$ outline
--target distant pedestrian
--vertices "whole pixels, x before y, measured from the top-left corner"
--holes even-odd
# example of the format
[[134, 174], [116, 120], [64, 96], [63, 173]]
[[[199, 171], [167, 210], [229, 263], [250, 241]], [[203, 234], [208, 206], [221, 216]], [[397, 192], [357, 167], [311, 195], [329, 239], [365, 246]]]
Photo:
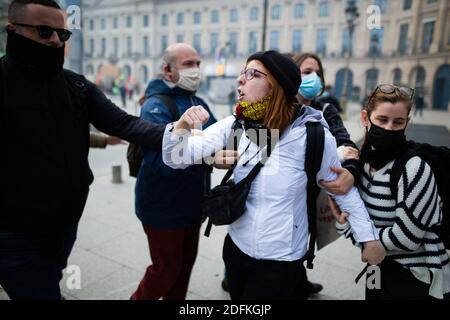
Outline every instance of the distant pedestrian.
[[135, 91], [135, 87], [136, 85], [134, 77], [131, 75], [130, 75], [127, 80], [126, 83], [126, 90], [129, 100], [132, 101], [134, 96]]
[[361, 110], [364, 110], [366, 107], [369, 101], [369, 99], [372, 93], [370, 90], [366, 90], [366, 93], [361, 101]]
[[122, 73], [119, 78], [118, 83], [119, 92], [122, 104], [122, 107], [125, 109], [127, 105], [127, 86], [125, 77]]
[[234, 107], [235, 107], [237, 102], [236, 95], [236, 88], [232, 87], [231, 86], [231, 90], [228, 96], [228, 102], [230, 110], [230, 116], [234, 111]]
[[425, 101], [424, 103], [424, 98], [421, 92], [418, 92], [418, 93], [415, 99], [415, 107], [414, 116], [416, 116], [419, 112], [420, 117], [423, 118], [423, 112]]

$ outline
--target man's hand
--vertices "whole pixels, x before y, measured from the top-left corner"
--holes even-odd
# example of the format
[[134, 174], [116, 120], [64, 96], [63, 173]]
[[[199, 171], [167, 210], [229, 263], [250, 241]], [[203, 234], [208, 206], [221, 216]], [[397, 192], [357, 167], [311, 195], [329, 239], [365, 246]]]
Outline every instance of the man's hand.
[[347, 222], [347, 217], [350, 215], [346, 212], [341, 212], [334, 200], [329, 196], [327, 198], [328, 204], [330, 208], [333, 215], [339, 224], [343, 225], [344, 224]]
[[238, 155], [237, 151], [233, 150], [220, 150], [215, 154], [213, 166], [218, 169], [230, 169], [238, 160]]
[[386, 251], [384, 247], [381, 243], [380, 241], [371, 241], [363, 243], [364, 247], [362, 254], [362, 261], [367, 263], [371, 265], [377, 265], [381, 263], [385, 257], [386, 255]]
[[353, 187], [354, 183], [354, 178], [352, 174], [348, 170], [344, 168], [340, 168], [332, 167], [330, 170], [337, 174], [338, 176], [337, 180], [326, 182], [321, 180], [320, 184], [324, 187], [326, 191], [334, 195], [343, 195], [349, 192], [349, 190]]
[[191, 132], [191, 136], [204, 136], [204, 135], [203, 131], [195, 129], [192, 129]]
[[344, 160], [354, 159], [359, 160], [359, 150], [356, 149], [352, 147], [345, 147], [343, 150], [343, 156]]
[[114, 145], [127, 144], [126, 142], [122, 140], [118, 137], [113, 136], [109, 136], [107, 137], [106, 138], [106, 144], [109, 145], [113, 146]]
[[197, 129], [201, 128], [203, 124], [207, 123], [210, 117], [209, 113], [201, 106], [193, 106], [187, 110], [175, 124], [174, 131], [178, 134], [183, 134], [190, 131], [192, 129]]

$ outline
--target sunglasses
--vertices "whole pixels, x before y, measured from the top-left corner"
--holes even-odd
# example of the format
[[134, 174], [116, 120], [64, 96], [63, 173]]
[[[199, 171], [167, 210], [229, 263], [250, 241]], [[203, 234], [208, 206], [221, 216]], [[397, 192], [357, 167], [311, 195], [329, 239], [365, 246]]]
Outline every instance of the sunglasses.
[[258, 70], [253, 68], [248, 68], [250, 69], [242, 70], [240, 74], [241, 76], [244, 75], [245, 75], [246, 82], [247, 81], [249, 81], [253, 79], [256, 73], [259, 73], [265, 76], [267, 76], [268, 75]]
[[13, 25], [18, 26], [32, 28], [36, 29], [39, 35], [42, 39], [47, 39], [51, 37], [56, 30], [56, 32], [58, 36], [60, 40], [60, 41], [65, 42], [69, 39], [72, 33], [71, 31], [64, 29], [55, 28], [45, 25], [33, 25], [18, 23], [12, 23]]
[[369, 98], [368, 102], [372, 101], [371, 100], [378, 91], [380, 91], [383, 93], [387, 94], [391, 94], [395, 92], [396, 91], [412, 100], [413, 99], [415, 90], [411, 88], [402, 86], [397, 86], [389, 84], [384, 84], [377, 86]]

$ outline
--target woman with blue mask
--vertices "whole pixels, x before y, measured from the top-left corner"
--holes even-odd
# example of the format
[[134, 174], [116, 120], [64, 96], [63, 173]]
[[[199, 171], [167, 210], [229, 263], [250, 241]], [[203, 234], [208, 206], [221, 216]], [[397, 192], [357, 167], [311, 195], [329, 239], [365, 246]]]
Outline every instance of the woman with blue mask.
[[[338, 175], [337, 180], [329, 182], [322, 182], [322, 184], [327, 191], [334, 194], [344, 194], [353, 187], [354, 183], [360, 176], [360, 171], [358, 165], [358, 149], [351, 139], [347, 131], [339, 114], [338, 108], [334, 103], [330, 103], [328, 98], [326, 102], [322, 103], [319, 98], [324, 92], [325, 82], [322, 63], [320, 59], [317, 55], [310, 53], [306, 53], [301, 55], [291, 55], [291, 57], [300, 69], [302, 80], [297, 97], [299, 103], [305, 105], [310, 106], [318, 110], [323, 112], [324, 117], [330, 129], [331, 134], [335, 137], [337, 143], [339, 159], [342, 164], [342, 168], [332, 168]], [[306, 283], [303, 288], [297, 289], [298, 299], [302, 299], [306, 295], [310, 295], [318, 292], [322, 290], [321, 284], [312, 283], [305, 278]]]
[[317, 55], [305, 53], [305, 54], [292, 56], [294, 60], [299, 67], [301, 72], [302, 82], [300, 86], [298, 91], [299, 95], [299, 101], [306, 105], [310, 105], [313, 100], [318, 97], [323, 93], [325, 80], [324, 80], [322, 63]]
[[325, 102], [320, 98], [324, 91], [325, 83], [323, 66], [321, 60], [317, 55], [310, 53], [305, 53], [300, 55], [293, 55], [292, 58], [300, 69], [302, 78], [302, 82], [299, 88], [297, 98], [301, 104], [310, 106], [322, 112], [330, 128], [331, 133], [335, 137], [337, 144], [339, 157], [343, 167], [334, 171], [339, 175], [338, 179], [332, 182], [322, 183], [326, 190], [334, 194], [345, 194], [354, 184], [354, 182], [359, 180], [360, 176], [360, 169], [358, 165], [359, 153], [355, 143], [350, 138], [350, 136], [344, 125], [341, 117], [338, 111], [338, 107], [331, 103], [329, 98]]
[[323, 90], [323, 86], [322, 81], [318, 74], [316, 72], [312, 72], [308, 74], [302, 74], [302, 82], [299, 88], [299, 94], [303, 97], [308, 101], [310, 101], [317, 97]]

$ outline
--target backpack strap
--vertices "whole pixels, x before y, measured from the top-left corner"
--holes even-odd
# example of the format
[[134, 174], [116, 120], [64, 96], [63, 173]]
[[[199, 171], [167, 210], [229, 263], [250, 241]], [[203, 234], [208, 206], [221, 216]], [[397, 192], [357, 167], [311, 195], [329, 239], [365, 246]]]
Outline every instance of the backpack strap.
[[417, 152], [413, 149], [409, 148], [405, 153], [395, 160], [391, 170], [389, 185], [394, 199], [397, 199], [398, 185], [400, 179], [404, 171], [407, 162], [413, 157], [417, 155]]
[[[232, 146], [234, 151], [237, 151], [242, 135], [244, 132], [242, 123], [236, 118], [233, 123], [230, 134], [228, 137], [227, 143], [224, 148], [224, 150], [227, 150], [228, 146]], [[226, 184], [233, 174], [236, 164], [234, 164], [227, 172], [220, 183], [222, 185]], [[211, 232], [212, 224], [211, 219], [208, 219], [208, 223], [206, 227], [204, 235], [208, 237]], [[258, 174], [262, 167], [261, 162], [258, 162], [257, 166], [261, 165], [258, 170]], [[256, 178], [257, 172], [255, 175], [256, 167], [252, 169], [252, 171]], [[252, 180], [253, 182], [254, 176]]]
[[[224, 149], [225, 150], [227, 150], [228, 146], [232, 146], [232, 150], [236, 151], [238, 150], [239, 142], [242, 136], [243, 132], [243, 126], [241, 122], [237, 119], [233, 123], [230, 134], [228, 138], [227, 143]], [[234, 164], [227, 172], [221, 182], [221, 185], [224, 185], [229, 179], [233, 173], [235, 166]], [[233, 134], [236, 132], [238, 134]]]
[[330, 103], [326, 102], [325, 102], [322, 107], [322, 112], [324, 113], [328, 107], [332, 106]]
[[[239, 144], [241, 138], [243, 134], [243, 125], [240, 120], [236, 119], [233, 124], [231, 129], [232, 131], [229, 137], [228, 138], [227, 143], [224, 149], [226, 149], [230, 146], [232, 146], [233, 150], [237, 151]], [[232, 133], [234, 133], [237, 132], [236, 136]]]
[[306, 122], [307, 134], [307, 139], [305, 161], [305, 170], [307, 174], [307, 208], [308, 218], [310, 237], [308, 251], [306, 255], [307, 267], [308, 269], [312, 269], [315, 256], [314, 252], [317, 233], [317, 226], [316, 222], [317, 212], [317, 206], [316, 201], [320, 190], [317, 184], [316, 177], [321, 167], [324, 148], [325, 137], [323, 125], [319, 122]]
[[[141, 148], [138, 144], [130, 143], [127, 150], [127, 160], [129, 164], [129, 175], [137, 178], [138, 176], [142, 161], [144, 156]], [[160, 100], [167, 108], [171, 114], [173, 122], [174, 121], [178, 120], [180, 116], [172, 96], [165, 94], [156, 94], [152, 96], [154, 96]]]
[[163, 102], [163, 103], [168, 109], [172, 116], [172, 120], [175, 121], [177, 121], [180, 117], [180, 115], [177, 107], [175, 104], [174, 98], [172, 96], [165, 94], [156, 94], [152, 96], [154, 96], [156, 97]]

